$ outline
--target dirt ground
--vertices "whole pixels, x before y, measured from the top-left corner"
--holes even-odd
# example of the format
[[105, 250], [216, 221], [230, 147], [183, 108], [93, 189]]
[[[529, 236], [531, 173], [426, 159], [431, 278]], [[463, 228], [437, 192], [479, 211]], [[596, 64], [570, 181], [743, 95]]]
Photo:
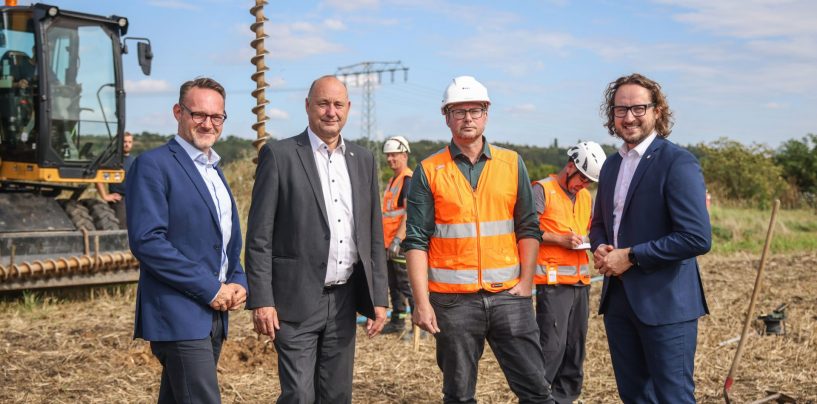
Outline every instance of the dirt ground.
[[[96, 291], [94, 296], [67, 298], [0, 302], [0, 403], [128, 403], [155, 402], [158, 390], [160, 366], [151, 354], [147, 342], [131, 340], [133, 314], [133, 287], [120, 292]], [[817, 253], [772, 257], [767, 266], [754, 316], [768, 313], [781, 304], [787, 303], [786, 336], [759, 336], [760, 322], [754, 321], [731, 393], [735, 402], [748, 402], [766, 397], [766, 390], [784, 392], [802, 403], [817, 402], [817, 267]], [[722, 343], [739, 335], [755, 278], [758, 257], [736, 256], [732, 257], [703, 257], [701, 264], [711, 316], [701, 318], [695, 368], [697, 401], [704, 403], [723, 403], [722, 388], [737, 348], [737, 342]], [[414, 352], [409, 338], [390, 335], [369, 339], [359, 331], [354, 380], [354, 403], [416, 403], [439, 402], [441, 398], [441, 375], [435, 361], [434, 338], [422, 338], [419, 352]], [[256, 337], [251, 330], [249, 312], [241, 311], [232, 316], [230, 338], [225, 344], [218, 368], [224, 403], [273, 403], [278, 391], [275, 353], [270, 343]], [[590, 320], [586, 374], [582, 399], [584, 403], [614, 403], [618, 400], [601, 317], [593, 313]], [[485, 350], [478, 383], [478, 400], [484, 403], [516, 402], [490, 350]], [[597, 309], [600, 284], [593, 284], [592, 307]]]

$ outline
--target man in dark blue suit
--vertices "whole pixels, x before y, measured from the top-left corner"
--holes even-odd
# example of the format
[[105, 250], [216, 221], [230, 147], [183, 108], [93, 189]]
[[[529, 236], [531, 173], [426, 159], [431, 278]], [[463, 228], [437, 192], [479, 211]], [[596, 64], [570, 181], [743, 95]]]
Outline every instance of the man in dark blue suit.
[[185, 83], [180, 88], [179, 102], [172, 109], [178, 124], [177, 136], [166, 144], [142, 154], [133, 163], [126, 182], [128, 199], [127, 214], [130, 248], [140, 263], [140, 276], [137, 294], [134, 337], [150, 341], [151, 350], [163, 366], [158, 403], [220, 403], [220, 396], [216, 368], [222, 344], [227, 335], [228, 311], [238, 309], [246, 300], [247, 281], [240, 263], [241, 235], [236, 206], [218, 163], [220, 158], [212, 147], [220, 135], [226, 116], [224, 107], [225, 91], [220, 84], [210, 78], [199, 78]]
[[620, 397], [624, 403], [695, 403], [693, 366], [696, 347], [698, 318], [708, 313], [696, 257], [709, 251], [711, 244], [711, 228], [705, 204], [706, 192], [700, 165], [692, 154], [667, 140], [673, 123], [672, 113], [659, 84], [639, 74], [618, 78], [608, 86], [602, 110], [606, 112], [608, 132], [624, 141], [619, 151], [608, 158], [601, 171], [590, 235], [596, 270], [605, 276], [599, 312], [603, 314], [610, 352]]

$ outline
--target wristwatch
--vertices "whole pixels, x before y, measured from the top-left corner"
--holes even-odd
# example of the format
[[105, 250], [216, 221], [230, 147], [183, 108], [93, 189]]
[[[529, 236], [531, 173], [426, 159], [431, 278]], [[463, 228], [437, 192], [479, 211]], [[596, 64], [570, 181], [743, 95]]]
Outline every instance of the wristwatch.
[[631, 248], [628, 254], [628, 259], [630, 263], [634, 266], [637, 266], [638, 264], [634, 251]]

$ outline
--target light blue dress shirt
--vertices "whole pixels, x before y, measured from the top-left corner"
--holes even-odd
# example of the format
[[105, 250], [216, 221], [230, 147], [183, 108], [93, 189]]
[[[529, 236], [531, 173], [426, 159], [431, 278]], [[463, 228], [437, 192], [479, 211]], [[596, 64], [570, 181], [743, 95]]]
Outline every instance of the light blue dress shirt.
[[215, 168], [221, 157], [211, 148], [209, 157], [201, 151], [177, 134], [174, 138], [188, 154], [202, 178], [207, 187], [217, 212], [219, 219], [219, 225], [222, 235], [221, 258], [221, 265], [218, 280], [223, 283], [226, 282], [226, 274], [228, 266], [228, 260], [226, 249], [231, 238], [232, 224], [232, 202], [226, 185], [222, 180]]

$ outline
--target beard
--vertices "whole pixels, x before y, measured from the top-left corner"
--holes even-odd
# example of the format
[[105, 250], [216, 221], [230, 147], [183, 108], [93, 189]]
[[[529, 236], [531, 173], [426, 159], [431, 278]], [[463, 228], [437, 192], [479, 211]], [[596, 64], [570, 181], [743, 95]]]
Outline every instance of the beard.
[[646, 122], [642, 121], [635, 124], [630, 124], [628, 125], [623, 123], [615, 125], [615, 131], [618, 137], [622, 139], [626, 143], [632, 145], [638, 145], [654, 131], [655, 126], [655, 122]]

